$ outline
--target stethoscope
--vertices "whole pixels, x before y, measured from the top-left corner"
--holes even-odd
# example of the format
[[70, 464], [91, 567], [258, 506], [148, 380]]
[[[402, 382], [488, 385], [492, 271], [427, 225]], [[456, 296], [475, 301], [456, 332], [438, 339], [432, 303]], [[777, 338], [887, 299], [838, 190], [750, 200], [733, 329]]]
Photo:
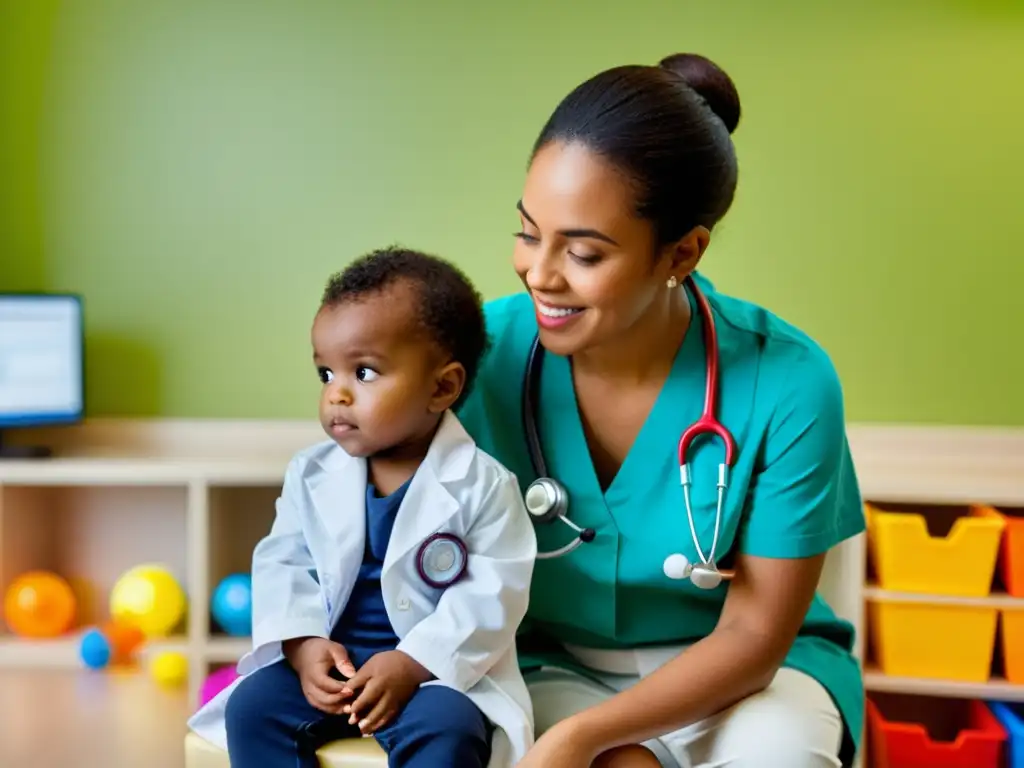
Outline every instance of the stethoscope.
[[[706, 376], [704, 409], [701, 417], [683, 432], [678, 444], [678, 459], [685, 506], [692, 539], [701, 562], [693, 565], [683, 553], [670, 554], [664, 561], [663, 571], [668, 578], [676, 580], [687, 578], [700, 589], [712, 589], [720, 585], [723, 579], [732, 579], [734, 573], [719, 570], [715, 559], [725, 494], [728, 484], [729, 470], [735, 459], [736, 448], [734, 438], [717, 417], [719, 355], [716, 330], [712, 310], [705, 296], [689, 275], [684, 281], [694, 296], [702, 319], [707, 371]], [[597, 535], [593, 528], [581, 528], [568, 518], [568, 495], [564, 486], [548, 474], [538, 432], [537, 417], [544, 349], [537, 335], [530, 350], [522, 390], [522, 413], [528, 453], [536, 478], [527, 488], [524, 499], [527, 510], [537, 524], [560, 520], [577, 534], [573, 540], [558, 549], [537, 554], [538, 560], [565, 556], [582, 544], [592, 542]], [[719, 464], [715, 529], [710, 551], [706, 557], [696, 532], [690, 497], [691, 477], [686, 453], [697, 436], [715, 434], [725, 443], [724, 463]]]
[[443, 589], [457, 582], [465, 575], [468, 559], [468, 551], [463, 541], [453, 534], [445, 533], [436, 533], [425, 539], [417, 551], [416, 564], [418, 575], [427, 585], [436, 589]]

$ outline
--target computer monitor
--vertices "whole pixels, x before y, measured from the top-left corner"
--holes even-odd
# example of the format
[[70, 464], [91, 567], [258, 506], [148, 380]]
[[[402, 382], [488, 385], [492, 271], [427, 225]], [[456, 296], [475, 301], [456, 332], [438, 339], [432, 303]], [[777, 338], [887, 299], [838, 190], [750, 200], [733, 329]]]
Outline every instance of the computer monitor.
[[81, 421], [84, 415], [84, 322], [81, 296], [70, 294], [34, 293], [0, 293], [0, 457], [24, 457], [47, 455], [46, 448], [5, 445], [2, 438], [4, 429], [69, 424]]

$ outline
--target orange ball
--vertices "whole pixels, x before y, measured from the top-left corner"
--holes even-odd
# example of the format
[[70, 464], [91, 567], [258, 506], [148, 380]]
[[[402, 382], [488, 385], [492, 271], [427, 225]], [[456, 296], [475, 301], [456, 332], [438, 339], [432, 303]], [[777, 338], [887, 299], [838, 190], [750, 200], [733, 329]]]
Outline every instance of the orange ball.
[[144, 633], [135, 625], [127, 622], [115, 620], [104, 624], [101, 630], [111, 647], [111, 661], [115, 663], [123, 663], [129, 661], [136, 650], [141, 646], [145, 639]]
[[44, 638], [60, 636], [70, 629], [74, 621], [76, 609], [76, 599], [68, 582], [55, 574], [45, 571], [33, 571], [24, 574], [16, 579], [7, 590], [4, 603], [4, 610], [6, 622], [11, 631], [23, 637]]

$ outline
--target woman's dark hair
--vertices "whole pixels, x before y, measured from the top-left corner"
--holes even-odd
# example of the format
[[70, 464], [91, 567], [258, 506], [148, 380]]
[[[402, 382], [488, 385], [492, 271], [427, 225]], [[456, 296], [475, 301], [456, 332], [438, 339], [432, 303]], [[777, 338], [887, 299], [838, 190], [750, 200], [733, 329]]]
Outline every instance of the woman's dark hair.
[[658, 66], [620, 66], [600, 73], [575, 88], [555, 109], [534, 145], [533, 155], [550, 142], [580, 143], [622, 170], [637, 188], [637, 213], [652, 222], [659, 245], [675, 241], [700, 224], [710, 230], [726, 214], [732, 202], [737, 182], [737, 163], [731, 135], [740, 121], [740, 105], [737, 90], [727, 74], [704, 56], [681, 53], [664, 58]]

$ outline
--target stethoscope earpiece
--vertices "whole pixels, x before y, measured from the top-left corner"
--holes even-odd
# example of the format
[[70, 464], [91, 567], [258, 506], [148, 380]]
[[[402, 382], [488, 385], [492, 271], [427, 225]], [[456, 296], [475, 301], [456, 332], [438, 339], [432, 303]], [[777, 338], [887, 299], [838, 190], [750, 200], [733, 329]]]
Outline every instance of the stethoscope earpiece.
[[718, 587], [727, 576], [717, 569], [715, 565], [702, 564], [692, 565], [682, 553], [674, 553], [666, 558], [663, 564], [663, 571], [666, 577], [673, 580], [689, 579], [693, 585], [701, 589], [709, 590]]
[[663, 571], [666, 577], [673, 580], [681, 580], [689, 577], [693, 569], [687, 558], [682, 553], [675, 553], [667, 557], [663, 565]]

